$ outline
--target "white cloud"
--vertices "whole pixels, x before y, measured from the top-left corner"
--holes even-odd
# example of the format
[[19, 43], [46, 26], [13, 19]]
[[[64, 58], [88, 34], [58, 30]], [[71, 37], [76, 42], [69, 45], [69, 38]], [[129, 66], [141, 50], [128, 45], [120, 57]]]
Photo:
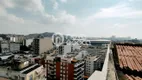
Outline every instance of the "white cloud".
[[[4, 11], [0, 11], [0, 20], [7, 21], [9, 21], [17, 23], [24, 23], [24, 20], [23, 19], [16, 16], [12, 14], [8, 14], [8, 13]], [[1, 10], [1, 9], [0, 8], [0, 10]]]
[[[100, 11], [96, 13], [92, 16], [92, 15], [86, 18], [80, 19], [77, 17], [65, 11], [63, 11], [59, 10], [59, 5], [57, 1], [56, 0], [52, 0], [50, 1], [51, 5], [56, 13], [57, 14], [52, 15], [45, 11], [44, 5], [42, 4], [42, 0], [13, 0], [13, 2], [10, 0], [0, 0], [0, 23], [1, 27], [0, 32], [19, 33], [25, 34], [32, 33], [39, 33], [48, 31], [51, 32], [57, 32], [73, 34], [84, 34], [88, 36], [109, 36], [113, 34], [120, 36], [119, 35], [129, 36], [127, 35], [137, 36], [136, 32], [137, 33], [139, 33], [135, 30], [141, 30], [141, 27], [142, 23], [139, 22], [139, 25], [138, 23], [132, 24], [131, 22], [131, 24], [121, 21], [123, 22], [117, 22], [109, 19], [111, 18], [118, 19], [118, 18], [123, 20], [123, 18], [137, 18], [137, 17], [141, 18], [142, 14], [142, 12], [137, 10], [135, 10], [126, 5], [119, 5], [113, 6], [109, 8], [104, 8], [100, 9]], [[32, 16], [28, 18], [30, 20], [26, 20], [26, 18], [16, 16], [16, 14], [8, 13], [7, 8], [16, 10], [17, 8], [23, 10], [22, 12], [27, 11], [25, 12], [29, 11], [27, 15], [30, 16], [28, 15]], [[126, 35], [126, 32], [127, 28], [129, 28]], [[63, 0], [61, 1], [65, 2], [68, 0]], [[138, 28], [134, 28], [135, 25]], [[32, 19], [30, 18], [35, 17]], [[18, 13], [18, 12], [19, 11], [15, 12]], [[23, 14], [24, 15], [25, 17], [25, 14]]]
[[34, 12], [39, 12], [43, 13], [44, 11], [44, 7], [42, 3], [42, 0], [0, 0], [0, 7], [7, 8], [19, 8], [23, 10]]
[[128, 0], [129, 2], [140, 1], [142, 0]]
[[[70, 14], [65, 11], [60, 11], [56, 14], [58, 15], [53, 15], [46, 13], [43, 4], [42, 6], [42, 1], [40, 0], [36, 1], [38, 0], [32, 0], [29, 2], [28, 3], [29, 0], [19, 0], [21, 1], [17, 0], [15, 1], [17, 5], [18, 4], [17, 6], [21, 6], [21, 8], [24, 8], [26, 10], [32, 11], [30, 12], [37, 11], [42, 12], [42, 14], [38, 15], [40, 17], [39, 22], [41, 22], [45, 24], [55, 24], [53, 23], [58, 24], [74, 24], [76, 20], [76, 17]], [[51, 0], [51, 1], [53, 5], [53, 9], [58, 9], [58, 2], [55, 0]], [[33, 7], [36, 6], [38, 7]]]
[[22, 10], [24, 10], [32, 12], [32, 13], [39, 12], [43, 14], [44, 14], [44, 8], [42, 4], [41, 0], [0, 0], [0, 18], [2, 22], [2, 20], [5, 21], [10, 21], [20, 23], [24, 23], [24, 19], [16, 16], [16, 15], [8, 13], [7, 10], [7, 8], [11, 9], [12, 8], [17, 8], [17, 7], [21, 9]]
[[127, 0], [131, 2], [135, 0]]
[[16, 16], [12, 14], [7, 13], [6, 8], [11, 7], [9, 8], [13, 8], [13, 4], [12, 3], [7, 1], [7, 3], [5, 2], [0, 3], [0, 4], [4, 4], [5, 5], [1, 5], [0, 8], [0, 20], [3, 21], [1, 20], [5, 21], [9, 21], [21, 23], [24, 23], [24, 20], [23, 19]]
[[[42, 0], [29, 0], [31, 1], [27, 0], [13, 0], [13, 2], [10, 2], [12, 0], [8, 0], [9, 4], [13, 5], [14, 5], [14, 8], [18, 8], [17, 7], [23, 10], [29, 11], [32, 13], [28, 13], [33, 15], [34, 14], [37, 16], [39, 16], [39, 19], [34, 21], [38, 21], [45, 24], [55, 24], [53, 23], [57, 24], [55, 23], [60, 24], [71, 24], [75, 23], [76, 17], [70, 14], [69, 14], [65, 11], [61, 11], [58, 13], [56, 14], [58, 15], [51, 15], [45, 12], [44, 5], [43, 7]], [[15, 21], [18, 20], [18, 17], [14, 16], [16, 15], [11, 14], [7, 14], [6, 9], [5, 11], [6, 13], [3, 13], [8, 16], [9, 16], [8, 19], [11, 20]], [[55, 9], [59, 8], [58, 7], [58, 4], [56, 0], [52, 0], [54, 10]], [[24, 21], [22, 18], [19, 18], [19, 21], [25, 22]], [[5, 4], [6, 5], [4, 6], [9, 5], [4, 3], [7, 3], [5, 2], [2, 3]], [[35, 14], [39, 12], [41, 13], [37, 15]], [[9, 8], [11, 8], [10, 6]]]
[[16, 6], [17, 7], [28, 11], [32, 11], [37, 12], [37, 11], [42, 12], [44, 11], [44, 7], [42, 3], [42, 0], [13, 0], [13, 1]]
[[12, 1], [13, 0], [0, 0], [0, 7], [9, 8], [15, 7], [14, 6], [14, 5]]
[[77, 20], [76, 18], [77, 17], [70, 14], [65, 11], [60, 11], [60, 13], [59, 11], [57, 15], [55, 15], [43, 14], [41, 17], [41, 18], [40, 22], [46, 24], [58, 24], [63, 25], [61, 24], [66, 24], [70, 25], [71, 24], [75, 24]]
[[66, 0], [60, 0], [61, 2], [66, 3], [68, 1]]
[[122, 28], [120, 29], [128, 27], [128, 24], [123, 24], [117, 23], [112, 26], [115, 28]]
[[50, 0], [52, 3], [53, 9], [56, 9], [54, 10], [58, 9], [59, 4], [58, 3], [56, 0]]
[[66, 11], [61, 11], [63, 12], [60, 12], [57, 16], [58, 21], [62, 23], [66, 23], [73, 24], [76, 22], [76, 17], [72, 15], [67, 13]]
[[90, 17], [99, 18], [135, 18], [142, 17], [142, 10], [135, 10], [131, 8], [126, 5], [118, 5], [108, 8], [103, 8], [99, 10], [101, 11]]
[[54, 9], [58, 9], [58, 3], [56, 2], [54, 2], [53, 7]]
[[7, 17], [7, 19], [11, 21], [16, 22], [24, 23], [24, 20], [21, 18], [14, 16], [16, 15], [8, 14]]

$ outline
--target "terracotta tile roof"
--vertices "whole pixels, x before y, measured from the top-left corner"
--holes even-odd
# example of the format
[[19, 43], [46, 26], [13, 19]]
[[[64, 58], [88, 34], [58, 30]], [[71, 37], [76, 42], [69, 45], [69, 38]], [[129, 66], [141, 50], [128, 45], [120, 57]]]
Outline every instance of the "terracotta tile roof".
[[[142, 70], [142, 46], [128, 45], [122, 45], [118, 44], [120, 45], [116, 45], [117, 55], [120, 69], [122, 69], [120, 70], [126, 74], [124, 76], [129, 80], [142, 80], [142, 76], [140, 75], [139, 74], [141, 74]], [[137, 72], [138, 74], [136, 74], [134, 73]], [[130, 75], [129, 73], [130, 71]]]
[[131, 75], [125, 74], [125, 77], [129, 80], [142, 80], [142, 78], [138, 76]]
[[136, 46], [132, 46], [120, 45], [116, 45], [116, 47], [118, 55], [118, 59], [120, 67], [121, 68], [125, 69], [129, 69], [133, 71], [135, 70], [139, 72], [140, 71], [142, 71], [142, 47]]

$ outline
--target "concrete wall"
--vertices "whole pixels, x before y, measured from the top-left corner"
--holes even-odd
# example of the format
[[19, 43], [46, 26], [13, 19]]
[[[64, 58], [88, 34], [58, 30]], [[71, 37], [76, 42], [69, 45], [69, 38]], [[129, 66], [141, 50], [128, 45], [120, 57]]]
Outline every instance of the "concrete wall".
[[28, 48], [29, 44], [30, 46], [33, 41], [33, 39], [27, 39], [26, 41], [26, 45]]
[[67, 53], [71, 52], [71, 45], [64, 45], [64, 50], [63, 54], [67, 54]]
[[65, 55], [70, 52], [71, 52], [71, 45], [61, 45], [59, 48], [59, 54]]
[[53, 48], [52, 39], [50, 38], [42, 38], [44, 39], [40, 39], [39, 44], [39, 54], [46, 52], [51, 49]]

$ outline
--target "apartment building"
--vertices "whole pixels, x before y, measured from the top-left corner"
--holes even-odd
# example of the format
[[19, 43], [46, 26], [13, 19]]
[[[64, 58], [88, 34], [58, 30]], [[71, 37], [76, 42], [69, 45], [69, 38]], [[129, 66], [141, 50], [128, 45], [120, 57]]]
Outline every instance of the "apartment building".
[[45, 71], [43, 66], [36, 64], [32, 64], [34, 65], [31, 65], [21, 70], [5, 70], [4, 74], [6, 75], [4, 76], [13, 80], [45, 80]]
[[65, 54], [71, 52], [75, 50], [80, 50], [80, 45], [61, 45], [60, 47], [59, 45], [58, 51], [59, 49], [59, 54], [63, 55], [67, 55]]
[[70, 45], [62, 45], [60, 46], [59, 47], [59, 54], [63, 55], [72, 51], [72, 46]]
[[53, 48], [53, 46], [51, 38], [38, 38], [33, 40], [33, 44], [32, 47], [33, 45], [33, 50], [35, 54], [40, 54], [46, 52], [51, 49]]
[[101, 45], [97, 45], [93, 46], [90, 46], [90, 47], [86, 49], [89, 55], [87, 57], [86, 55], [85, 62], [85, 76], [91, 77], [89, 76], [93, 75], [91, 74], [94, 73], [95, 70], [101, 71], [104, 63], [105, 57], [106, 51], [107, 53], [107, 48], [103, 45], [99, 46]]
[[27, 47], [31, 45], [33, 41], [33, 39], [26, 39], [25, 42], [25, 44]]
[[87, 58], [85, 60], [85, 75], [89, 77], [90, 76], [91, 76], [94, 71], [97, 70], [101, 69], [102, 65], [101, 63], [102, 63], [100, 59], [98, 59], [102, 56], [98, 57], [100, 56], [87, 56]]
[[5, 41], [1, 41], [0, 44], [0, 53], [2, 53], [15, 52], [20, 51], [20, 43], [12, 42]]
[[[0, 64], [3, 64], [1, 65], [0, 66], [0, 76], [5, 77], [11, 80], [45, 80], [45, 68], [43, 67], [44, 66], [36, 63], [34, 63], [29, 59], [33, 58], [33, 57], [29, 55], [17, 54], [13, 55], [7, 54], [2, 55], [4, 56], [0, 56], [1, 61], [0, 62]], [[4, 63], [1, 62], [2, 60]]]
[[14, 36], [9, 36], [10, 40], [10, 42], [14, 42], [23, 43], [24, 39], [24, 36], [22, 35], [12, 35]]
[[65, 56], [57, 55], [55, 54], [51, 56], [52, 55], [48, 56], [47, 55], [46, 63], [46, 67], [47, 71], [46, 69], [47, 74], [45, 75], [47, 75], [47, 79], [50, 80], [83, 80], [84, 74], [85, 61], [84, 61], [82, 57], [82, 60], [78, 60], [78, 59], [74, 57], [78, 55], [77, 53], [69, 53]]
[[21, 78], [23, 78], [23, 80], [45, 80], [45, 71], [43, 66], [36, 64], [22, 71], [21, 72]]
[[10, 50], [11, 52], [15, 52], [20, 51], [20, 45], [21, 44], [12, 42], [10, 43], [9, 44]]
[[6, 41], [0, 41], [0, 53], [5, 53], [9, 52], [9, 43]]

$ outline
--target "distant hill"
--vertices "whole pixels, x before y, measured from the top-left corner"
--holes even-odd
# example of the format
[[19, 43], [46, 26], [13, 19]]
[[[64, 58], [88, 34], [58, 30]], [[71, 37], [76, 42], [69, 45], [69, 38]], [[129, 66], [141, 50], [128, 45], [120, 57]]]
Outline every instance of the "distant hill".
[[51, 32], [43, 32], [45, 33], [40, 33], [30, 34], [25, 36], [26, 39], [38, 38], [45, 37], [53, 37], [51, 36], [55, 33]]
[[19, 36], [24, 37], [24, 35], [14, 34], [0, 34], [0, 37], [5, 40], [10, 40], [10, 37]]
[[36, 37], [40, 34], [34, 33], [36, 34], [30, 34], [25, 36], [26, 39], [31, 39]]

